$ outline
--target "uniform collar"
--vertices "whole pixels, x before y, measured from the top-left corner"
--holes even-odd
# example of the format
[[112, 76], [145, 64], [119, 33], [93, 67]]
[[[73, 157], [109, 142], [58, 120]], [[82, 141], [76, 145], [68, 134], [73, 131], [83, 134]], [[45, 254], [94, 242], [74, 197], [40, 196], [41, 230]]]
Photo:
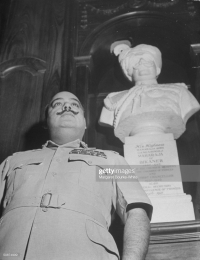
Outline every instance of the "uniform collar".
[[45, 147], [46, 147], [54, 149], [59, 147], [74, 148], [86, 148], [88, 147], [87, 144], [82, 141], [79, 140], [81, 139], [76, 139], [78, 140], [75, 140], [71, 142], [61, 145], [59, 145], [50, 140], [49, 140], [42, 146]]

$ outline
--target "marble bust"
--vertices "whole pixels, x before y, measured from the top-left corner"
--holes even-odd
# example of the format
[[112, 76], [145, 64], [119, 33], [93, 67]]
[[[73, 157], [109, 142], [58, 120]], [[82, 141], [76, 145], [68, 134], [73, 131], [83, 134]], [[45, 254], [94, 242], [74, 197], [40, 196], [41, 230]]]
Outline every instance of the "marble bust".
[[126, 42], [116, 42], [112, 44], [111, 49], [118, 58], [124, 74], [131, 81], [135, 82], [134, 86], [128, 90], [111, 93], [104, 99], [104, 104], [99, 121], [101, 125], [114, 127], [114, 133], [123, 143], [126, 136], [132, 136], [136, 134], [142, 134], [169, 133], [173, 133], [175, 140], [186, 130], [186, 122], [194, 113], [200, 109], [200, 105], [184, 83], [158, 84], [157, 78], [161, 71], [162, 65], [162, 59], [160, 50], [154, 46], [143, 44], [138, 45], [135, 47], [131, 48], [130, 43]]

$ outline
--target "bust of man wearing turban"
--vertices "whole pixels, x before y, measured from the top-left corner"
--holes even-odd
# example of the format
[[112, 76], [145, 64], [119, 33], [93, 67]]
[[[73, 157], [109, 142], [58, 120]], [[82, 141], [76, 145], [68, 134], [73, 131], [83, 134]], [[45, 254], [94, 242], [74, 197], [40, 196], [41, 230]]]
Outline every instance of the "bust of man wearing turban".
[[130, 44], [127, 40], [123, 42], [116, 42], [112, 44], [111, 49], [114, 53], [119, 58], [119, 62], [126, 77], [131, 81], [135, 81], [135, 86], [128, 90], [119, 92], [111, 93], [104, 99], [104, 106], [102, 110], [99, 122], [102, 125], [113, 126], [115, 135], [117, 137], [123, 142], [125, 141], [125, 137], [145, 133], [173, 133], [176, 140], [185, 130], [186, 122], [200, 107], [198, 102], [188, 89], [184, 83], [158, 84], [157, 82], [157, 78], [161, 71], [162, 65], [162, 59], [160, 50], [156, 47], [144, 44], [137, 45], [136, 47], [130, 48]]

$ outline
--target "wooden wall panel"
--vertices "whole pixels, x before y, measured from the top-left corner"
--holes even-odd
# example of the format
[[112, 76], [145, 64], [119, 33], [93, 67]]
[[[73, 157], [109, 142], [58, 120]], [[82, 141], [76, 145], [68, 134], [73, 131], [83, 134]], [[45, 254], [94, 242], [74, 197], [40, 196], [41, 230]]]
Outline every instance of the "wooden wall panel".
[[[67, 61], [68, 39], [65, 38], [68, 34], [69, 16], [66, 16], [69, 12], [70, 1], [62, 0], [13, 0], [11, 1], [1, 0], [1, 5], [7, 15], [1, 19], [0, 28], [1, 38], [0, 43], [0, 73], [4, 72], [6, 73], [22, 59], [30, 60], [35, 58], [41, 60], [42, 64], [42, 71], [39, 71], [35, 74], [31, 72], [35, 70], [33, 64], [24, 65], [20, 68], [16, 69], [4, 78], [0, 78], [0, 125], [0, 145], [1, 149], [0, 158], [1, 161], [10, 153], [28, 148], [32, 149], [31, 145], [26, 145], [24, 138], [26, 136], [32, 136], [30, 142], [34, 145], [34, 138], [37, 139], [41, 132], [36, 126], [40, 120], [44, 120], [44, 108], [52, 96], [61, 89], [67, 89], [67, 72], [62, 69], [62, 66], [67, 69]], [[28, 135], [27, 131], [31, 131], [31, 127], [38, 130], [34, 134]], [[4, 71], [6, 63], [6, 71]]]
[[0, 81], [1, 88], [0, 91], [0, 133], [1, 133], [0, 138], [0, 156], [1, 160], [10, 155], [14, 152], [17, 151], [23, 150], [26, 145], [26, 132], [30, 129], [33, 124], [39, 123], [40, 117], [40, 107], [42, 95], [43, 76], [42, 72], [36, 76], [34, 76], [30, 73], [26, 71], [16, 71], [11, 74], [5, 78], [1, 78]]
[[63, 45], [63, 38], [65, 22], [66, 18], [65, 13], [68, 1], [62, 0], [16, 0], [11, 2], [9, 13], [6, 29], [4, 36], [4, 41], [1, 47], [0, 56], [0, 62], [7, 60], [27, 56], [32, 56], [40, 58], [47, 62], [47, 69], [44, 81], [44, 93], [43, 102], [46, 103], [49, 97], [60, 88], [61, 71], [62, 53], [65, 49]]

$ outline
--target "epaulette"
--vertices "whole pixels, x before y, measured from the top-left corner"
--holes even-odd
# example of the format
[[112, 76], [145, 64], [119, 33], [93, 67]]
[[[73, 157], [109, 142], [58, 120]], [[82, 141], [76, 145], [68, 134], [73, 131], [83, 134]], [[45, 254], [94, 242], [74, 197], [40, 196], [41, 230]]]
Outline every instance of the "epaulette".
[[19, 154], [25, 152], [23, 151], [19, 151], [12, 154], [13, 155]]
[[21, 153], [30, 152], [41, 151], [43, 149], [35, 149], [33, 150], [21, 151], [13, 153], [13, 155], [16, 155]]
[[16, 152], [11, 155], [14, 156], [22, 153], [22, 151], [18, 151], [20, 152]]
[[105, 150], [111, 152], [115, 154], [119, 155], [119, 153], [115, 151], [111, 150]]
[[71, 154], [75, 154], [88, 155], [93, 156], [102, 157], [106, 159], [107, 159], [107, 157], [105, 153], [96, 149], [97, 148], [76, 148], [72, 150], [68, 153]]

